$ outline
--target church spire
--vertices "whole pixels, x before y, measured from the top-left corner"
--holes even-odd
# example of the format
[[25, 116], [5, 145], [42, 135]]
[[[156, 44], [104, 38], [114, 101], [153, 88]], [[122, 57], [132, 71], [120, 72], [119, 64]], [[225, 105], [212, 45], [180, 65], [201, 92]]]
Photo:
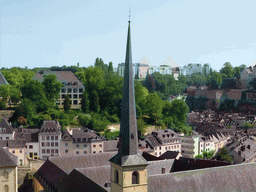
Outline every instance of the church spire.
[[137, 123], [136, 119], [135, 100], [133, 74], [132, 56], [131, 47], [130, 21], [129, 19], [128, 23], [128, 27], [127, 42], [126, 50], [125, 67], [124, 76], [123, 91], [121, 109], [121, 122], [120, 126], [119, 145], [119, 149], [117, 155], [110, 159], [111, 162], [124, 166], [128, 163], [137, 164], [147, 164], [146, 160], [142, 156], [138, 154], [138, 144]]

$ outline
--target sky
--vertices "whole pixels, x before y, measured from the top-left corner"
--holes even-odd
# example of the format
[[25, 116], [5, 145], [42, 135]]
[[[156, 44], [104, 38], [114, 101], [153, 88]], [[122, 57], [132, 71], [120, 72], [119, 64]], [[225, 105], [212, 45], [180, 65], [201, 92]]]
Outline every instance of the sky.
[[255, 22], [256, 14], [255, 10], [256, 0], [171, 0], [167, 1], [145, 0], [46, 0], [2, 0], [0, 4], [0, 67], [24, 67], [33, 68], [37, 67], [66, 66], [76, 65], [79, 61], [80, 67], [88, 67], [94, 64], [96, 57], [102, 58], [105, 64], [112, 62], [115, 69], [119, 63], [124, 62], [126, 45], [129, 14], [130, 8], [131, 23], [132, 59], [134, 63], [139, 62], [148, 63], [152, 66], [158, 66], [163, 63], [182, 67], [190, 63], [208, 63], [215, 70], [219, 71], [225, 62], [230, 62], [233, 67], [243, 64], [248, 66], [256, 64], [256, 27]]

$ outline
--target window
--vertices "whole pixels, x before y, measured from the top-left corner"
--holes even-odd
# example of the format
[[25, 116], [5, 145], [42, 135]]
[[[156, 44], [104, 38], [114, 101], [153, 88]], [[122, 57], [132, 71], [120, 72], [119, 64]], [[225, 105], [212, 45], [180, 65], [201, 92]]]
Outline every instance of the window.
[[58, 147], [58, 142], [55, 142], [55, 146]]
[[99, 147], [102, 147], [102, 144], [99, 144]]
[[84, 147], [87, 147], [86, 143], [85, 145], [84, 143]]
[[64, 87], [62, 90], [62, 93], [66, 93], [66, 89]]
[[37, 153], [34, 153], [35, 156], [37, 156]]
[[47, 141], [46, 146], [50, 146], [50, 142], [48, 142]]
[[50, 137], [48, 136], [46, 136], [46, 140], [49, 140]]
[[70, 88], [68, 88], [68, 93], [72, 93], [72, 89]]
[[45, 136], [42, 136], [42, 140], [45, 140]]
[[80, 88], [79, 91], [79, 93], [83, 93], [83, 88]]
[[55, 149], [55, 153], [58, 154], [58, 149]]
[[19, 153], [22, 153], [22, 149], [21, 150], [20, 148]]
[[96, 148], [96, 145], [94, 143], [93, 148]]
[[9, 187], [10, 186], [6, 185], [4, 187], [4, 192], [9, 192]]
[[79, 151], [76, 151], [76, 154], [79, 154]]
[[84, 151], [84, 154], [87, 154], [87, 151]]
[[96, 151], [93, 151], [93, 153], [96, 153]]
[[165, 174], [165, 168], [162, 168], [162, 174]]
[[10, 137], [6, 137], [6, 140], [10, 139], [8, 138]]
[[119, 181], [119, 174], [118, 170], [115, 170], [115, 183], [117, 183], [118, 185]]
[[5, 180], [8, 180], [9, 176], [8, 172], [6, 171], [4, 171], [3, 175]]
[[51, 142], [51, 146], [54, 146], [54, 142]]
[[73, 90], [73, 93], [77, 93], [77, 89], [75, 87]]
[[68, 95], [71, 100], [72, 96], [72, 95], [70, 94]]
[[76, 147], [79, 148], [79, 145], [77, 143]]
[[155, 156], [157, 156], [157, 152], [155, 152]]
[[20, 166], [24, 165], [23, 164], [22, 159], [19, 160]]
[[55, 140], [58, 140], [58, 136], [55, 136]]
[[82, 94], [79, 94], [79, 98], [81, 99], [82, 98]]
[[68, 153], [68, 150], [65, 150], [65, 153]]
[[43, 148], [45, 145], [45, 143], [43, 141], [42, 144]]
[[99, 153], [102, 153], [102, 151], [99, 151]]
[[68, 143], [65, 143], [65, 146], [68, 146]]
[[29, 149], [33, 149], [33, 145], [29, 145]]
[[42, 153], [44, 154], [45, 153], [45, 149], [42, 149]]
[[50, 149], [47, 149], [47, 154], [51, 153], [50, 152]]
[[51, 136], [51, 140], [54, 140], [54, 136]]
[[74, 93], [73, 98], [77, 98], [77, 94], [75, 94]]
[[77, 99], [76, 101], [75, 99], [73, 102], [74, 105], [77, 105], [78, 103]]
[[65, 96], [67, 95], [63, 94], [61, 96], [62, 99], [65, 99]]
[[161, 150], [161, 147], [159, 147], [159, 150]]
[[12, 153], [15, 154], [15, 150], [13, 150]]
[[51, 149], [51, 153], [54, 153], [54, 149]]
[[135, 170], [132, 174], [132, 184], [139, 184], [139, 173], [136, 171]]

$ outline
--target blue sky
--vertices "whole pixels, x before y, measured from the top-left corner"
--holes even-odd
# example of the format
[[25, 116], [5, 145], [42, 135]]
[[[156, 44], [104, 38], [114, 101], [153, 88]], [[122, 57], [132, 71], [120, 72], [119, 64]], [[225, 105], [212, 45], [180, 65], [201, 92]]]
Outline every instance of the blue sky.
[[225, 62], [229, 62], [234, 66], [245, 64], [249, 66], [256, 63], [256, 29], [255, 22], [256, 14], [255, 10], [256, 0], [171, 0], [167, 1], [145, 0], [72, 0], [5, 0], [0, 2], [1, 13], [0, 28], [0, 67], [11, 67], [15, 66], [32, 68], [69, 65], [75, 65], [79, 62], [81, 66], [87, 67], [94, 64], [96, 58], [101, 57], [105, 63], [113, 62], [114, 67], [124, 61], [126, 44], [129, 9], [131, 6], [131, 30], [133, 62], [139, 62], [145, 58], [152, 65], [157, 66], [166, 61], [172, 65], [184, 66], [191, 62], [208, 63], [214, 70], [219, 70]]

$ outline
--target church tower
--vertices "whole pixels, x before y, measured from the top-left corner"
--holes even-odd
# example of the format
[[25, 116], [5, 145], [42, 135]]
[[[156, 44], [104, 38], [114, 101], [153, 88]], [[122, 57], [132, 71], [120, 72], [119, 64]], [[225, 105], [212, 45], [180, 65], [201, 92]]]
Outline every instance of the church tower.
[[121, 120], [119, 140], [118, 149], [118, 153], [113, 157], [109, 160], [111, 164], [111, 192], [130, 192], [132, 191], [147, 192], [147, 168], [148, 162], [139, 154], [138, 145], [137, 123], [136, 119], [135, 100], [133, 74], [132, 57], [131, 48], [130, 25], [130, 20], [128, 26], [127, 45], [126, 50], [125, 69], [124, 76], [123, 91], [121, 109]]

